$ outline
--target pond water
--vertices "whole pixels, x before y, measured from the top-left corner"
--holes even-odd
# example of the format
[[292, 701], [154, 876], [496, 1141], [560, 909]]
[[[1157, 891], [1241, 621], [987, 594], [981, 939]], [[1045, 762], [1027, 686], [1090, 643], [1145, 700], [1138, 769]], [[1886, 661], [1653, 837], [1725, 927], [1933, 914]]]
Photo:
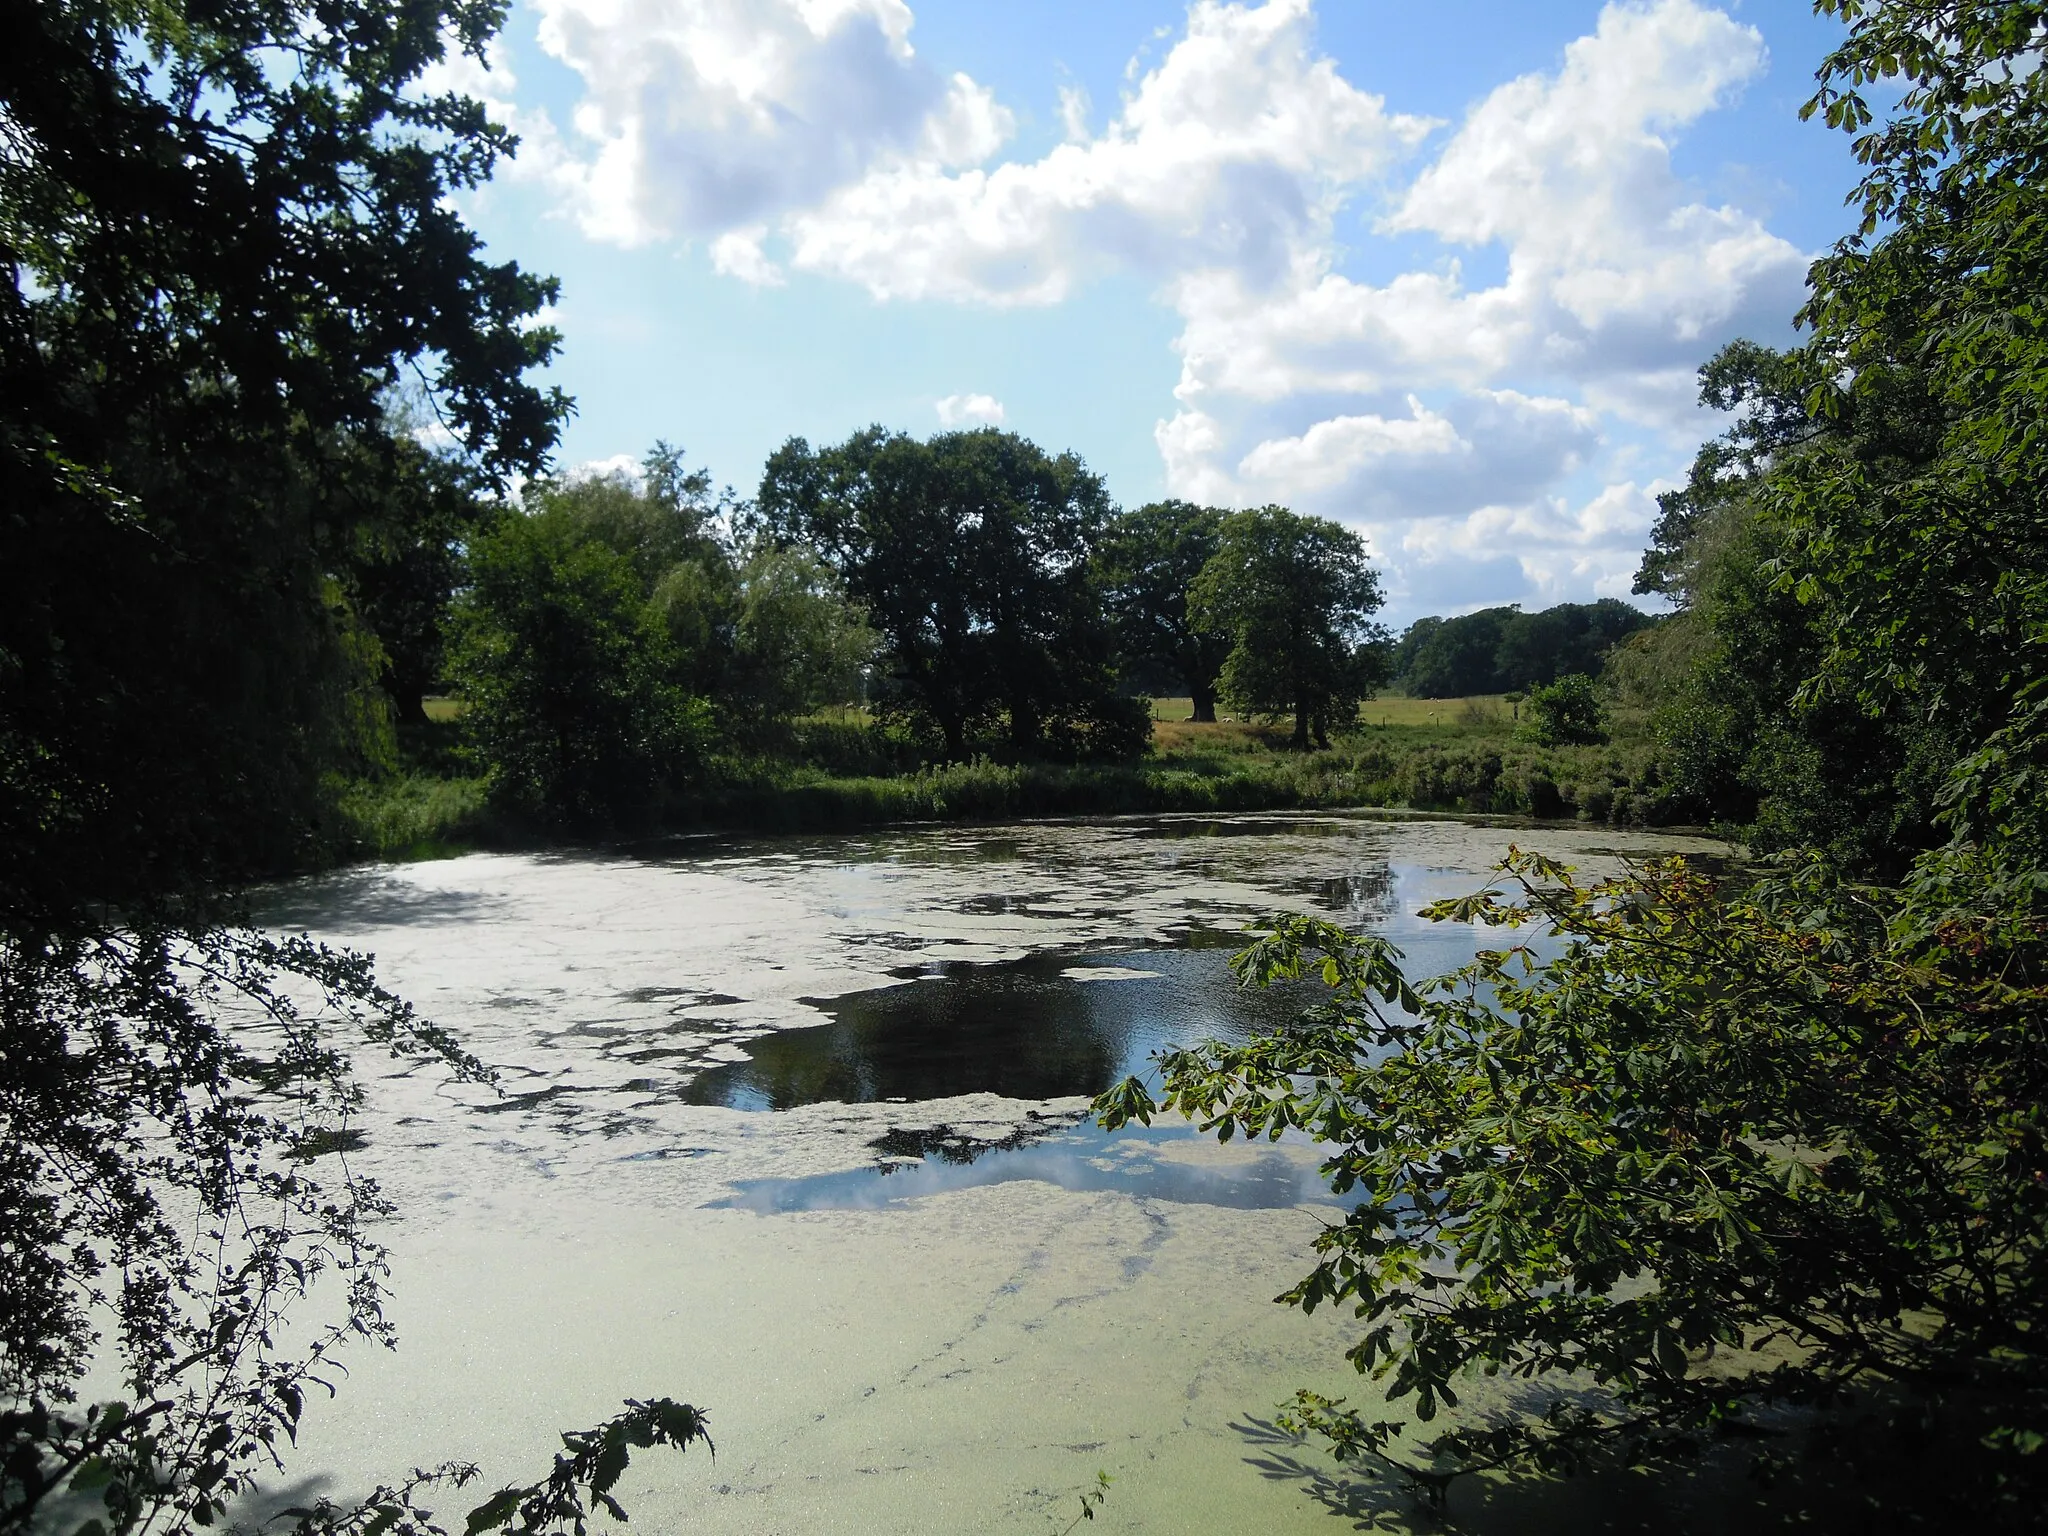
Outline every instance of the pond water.
[[1309, 1453], [1271, 1440], [1270, 1410], [1298, 1385], [1360, 1396], [1341, 1358], [1352, 1325], [1270, 1304], [1309, 1265], [1312, 1238], [1338, 1210], [1304, 1142], [1224, 1147], [1174, 1122], [1108, 1136], [1086, 1120], [1086, 1099], [1170, 1047], [1280, 1024], [1317, 989], [1241, 990], [1227, 970], [1248, 922], [1280, 908], [1311, 910], [1391, 936], [1419, 975], [1461, 964], [1487, 935], [1415, 917], [1424, 902], [1476, 887], [1512, 839], [1590, 867], [1670, 849], [1712, 858], [1726, 848], [1699, 840], [1336, 815], [1126, 819], [767, 840], [698, 839], [603, 853], [492, 855], [348, 872], [274, 891], [261, 920], [375, 953], [380, 977], [501, 1070], [501, 1091], [452, 1087], [432, 1073], [364, 1060], [371, 1093], [350, 1163], [378, 1179], [404, 1213], [392, 1234], [400, 1351], [350, 1360], [353, 1377], [307, 1424], [295, 1481], [267, 1494], [271, 1508], [453, 1456], [481, 1461], [492, 1479], [546, 1464], [555, 1430], [605, 1416], [623, 1396], [684, 1396], [710, 1409], [720, 1454], [635, 1465], [629, 1502], [643, 1528], [757, 1532], [1057, 1529], [1099, 1465], [1119, 1478], [1105, 1514], [1124, 1530], [1331, 1529], [1329, 1482]]
[[1056, 954], [997, 964], [937, 963], [904, 984], [809, 1002], [832, 1022], [763, 1036], [748, 1048], [747, 1059], [710, 1068], [683, 1089], [689, 1102], [747, 1109], [787, 1109], [806, 1103], [929, 1100], [985, 1091], [1029, 1102], [1096, 1093], [1145, 1066], [1157, 1050], [1210, 1037], [1241, 1038], [1254, 1028], [1280, 1024], [1308, 1000], [1293, 988], [1269, 992], [1238, 988], [1228, 970], [1228, 947], [1120, 951], [1082, 956]]

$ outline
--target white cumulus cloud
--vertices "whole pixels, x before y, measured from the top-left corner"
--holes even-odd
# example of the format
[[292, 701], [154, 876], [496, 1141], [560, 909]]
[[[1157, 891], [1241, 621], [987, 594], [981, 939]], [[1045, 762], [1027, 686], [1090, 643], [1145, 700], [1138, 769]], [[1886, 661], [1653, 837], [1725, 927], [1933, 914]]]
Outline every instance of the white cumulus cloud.
[[942, 426], [949, 429], [971, 424], [1000, 425], [1006, 419], [1003, 403], [986, 393], [948, 395], [935, 401], [936, 414]]
[[[580, 76], [584, 90], [568, 125], [528, 120], [529, 161], [560, 189], [586, 234], [620, 244], [720, 235], [815, 201], [885, 159], [908, 155], [938, 165], [971, 164], [993, 152], [1010, 131], [1010, 116], [969, 79], [943, 76], [918, 57], [909, 42], [913, 13], [901, 0], [534, 0], [542, 50]], [[728, 261], [723, 269], [754, 282], [770, 269], [762, 262]]]
[[569, 468], [564, 478], [571, 483], [615, 479], [623, 480], [637, 487], [644, 483], [645, 471], [641, 455], [621, 453], [604, 458], [583, 461]]
[[[1671, 165], [1674, 135], [1729, 100], [1768, 65], [1759, 34], [1699, 0], [1607, 5], [1594, 32], [1568, 45], [1556, 70], [1508, 81], [1483, 97], [1369, 225], [1389, 234], [1434, 236], [1446, 257], [1377, 283], [1346, 276], [1336, 240], [1300, 246], [1283, 282], [1219, 261], [1171, 277], [1166, 290], [1182, 318], [1180, 409], [1157, 429], [1169, 486], [1176, 494], [1238, 500], [1276, 496], [1370, 529], [1378, 553], [1398, 567], [1395, 586], [1419, 603], [1455, 565], [1486, 589], [1468, 602], [1625, 592], [1649, 523], [1647, 494], [1620, 473], [1615, 438], [1668, 432], [1674, 471], [1700, 430], [1693, 369], [1731, 335], [1778, 333], [1797, 304], [1808, 257], [1741, 208], [1705, 203]], [[1503, 276], [1483, 286], [1467, 283], [1459, 248], [1497, 252]]]
[[781, 286], [786, 283], [786, 274], [765, 252], [763, 245], [767, 227], [759, 224], [725, 232], [712, 241], [709, 249], [715, 271], [758, 287]]
[[1283, 496], [1323, 490], [1343, 483], [1362, 469], [1392, 458], [1437, 458], [1472, 449], [1447, 419], [1427, 409], [1417, 398], [1409, 396], [1410, 416], [1390, 419], [1379, 415], [1342, 415], [1318, 422], [1298, 436], [1265, 440], [1248, 452], [1238, 466], [1238, 474], [1247, 480], [1269, 484]]
[[[1673, 144], [1702, 117], [1727, 106], [1770, 65], [1759, 33], [1706, 0], [1613, 0], [1549, 68], [1495, 85], [1454, 125], [1400, 112], [1317, 49], [1313, 0], [1192, 0], [1183, 29], [1154, 39], [1105, 114], [1072, 82], [1057, 89], [1062, 141], [1036, 158], [1001, 158], [1016, 119], [986, 86], [919, 57], [905, 0], [536, 0], [542, 47], [583, 79], [582, 101], [562, 126], [512, 105], [508, 79], [492, 99], [528, 142], [526, 174], [546, 177], [591, 236], [623, 243], [703, 241], [716, 271], [760, 287], [799, 271], [843, 279], [881, 301], [1054, 305], [1101, 273], [1137, 274], [1179, 315], [1177, 405], [1154, 429], [1169, 493], [1221, 505], [1280, 500], [1366, 528], [1404, 602], [1472, 603], [1624, 590], [1650, 518], [1656, 473], [1676, 473], [1703, 425], [1692, 404], [1693, 369], [1730, 336], [1778, 334], [1797, 303], [1808, 258], [1743, 207], [1707, 199], [1673, 167]], [[1367, 280], [1348, 265], [1358, 246], [1390, 237], [1436, 243], [1406, 271]], [[993, 397], [961, 393], [934, 402], [941, 426], [1003, 420]]]
[[1528, 373], [1556, 374], [1606, 389], [1609, 401], [1655, 415], [1661, 394], [1689, 375], [1710, 342], [1746, 325], [1779, 327], [1795, 306], [1808, 257], [1737, 208], [1702, 205], [1673, 170], [1666, 135], [1722, 102], [1765, 65], [1762, 42], [1754, 30], [1692, 0], [1661, 0], [1652, 6], [1607, 6], [1595, 33], [1571, 44], [1558, 74], [1526, 76], [1499, 87], [1483, 100], [1393, 207], [1385, 228], [1433, 235], [1451, 246], [1502, 246], [1508, 270], [1500, 284], [1469, 289], [1456, 261], [1374, 285], [1333, 271], [1334, 251], [1314, 251], [1279, 294], [1226, 267], [1180, 279], [1173, 295], [1185, 321], [1180, 396], [1189, 400], [1212, 392], [1264, 401], [1312, 390], [1365, 391], [1426, 383], [1480, 384]]
[[1219, 263], [1268, 283], [1286, 275], [1303, 245], [1326, 241], [1333, 216], [1353, 189], [1389, 169], [1431, 126], [1422, 118], [1388, 114], [1382, 98], [1354, 88], [1312, 46], [1310, 0], [1271, 0], [1257, 7], [1200, 0], [1189, 10], [1186, 32], [1156, 68], [1141, 76], [1100, 136], [1088, 136], [1084, 100], [1068, 91], [1061, 108], [1069, 139], [1038, 160], [952, 170], [932, 155], [912, 156], [879, 167], [784, 221], [793, 265], [858, 281], [878, 298], [954, 300], [1001, 304], [1058, 302], [1091, 273], [1123, 267], [1156, 277]]

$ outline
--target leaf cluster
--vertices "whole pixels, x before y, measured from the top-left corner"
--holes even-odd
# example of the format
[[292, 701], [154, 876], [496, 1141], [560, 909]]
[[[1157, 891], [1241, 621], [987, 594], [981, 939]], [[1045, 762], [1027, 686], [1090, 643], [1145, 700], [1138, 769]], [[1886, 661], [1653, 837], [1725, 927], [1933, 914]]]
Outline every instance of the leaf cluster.
[[[386, 1253], [373, 1228], [389, 1210], [373, 1182], [354, 1172], [344, 1151], [361, 1094], [335, 1031], [401, 1059], [436, 1062], [459, 1080], [486, 1081], [486, 1069], [372, 979], [366, 959], [309, 942], [223, 928], [146, 925], [0, 940], [0, 1208], [6, 1211], [0, 1304], [0, 1531], [26, 1530], [55, 1492], [97, 1497], [101, 1530], [131, 1530], [165, 1514], [177, 1525], [212, 1523], [294, 1437], [308, 1390], [331, 1387], [335, 1353], [348, 1340], [391, 1341], [383, 1310]], [[278, 1347], [293, 1305], [325, 1278], [342, 1306], [292, 1353]], [[78, 1385], [99, 1355], [119, 1366], [124, 1399], [77, 1408]]]
[[[714, 1452], [706, 1416], [691, 1405], [664, 1398], [647, 1401], [629, 1400], [621, 1413], [595, 1428], [562, 1433], [563, 1448], [547, 1477], [529, 1485], [506, 1486], [465, 1514], [463, 1536], [502, 1530], [514, 1536], [587, 1536], [591, 1515], [599, 1510], [621, 1523], [629, 1516], [612, 1491], [630, 1463], [632, 1450], [666, 1446], [681, 1450], [698, 1441]], [[356, 1506], [339, 1506], [330, 1501], [284, 1511], [277, 1525], [283, 1536], [450, 1536], [419, 1496], [437, 1486], [461, 1490], [481, 1475], [475, 1464], [449, 1463], [432, 1470], [416, 1470], [402, 1485], [380, 1487]]]
[[[1668, 861], [1592, 882], [1531, 853], [1502, 864], [1503, 886], [1428, 909], [1432, 918], [1547, 936], [1491, 951], [1449, 976], [1411, 984], [1391, 943], [1306, 917], [1279, 918], [1233, 965], [1246, 984], [1319, 976], [1330, 995], [1292, 1027], [1238, 1046], [1215, 1043], [1162, 1057], [1163, 1104], [1227, 1140], [1304, 1133], [1333, 1149], [1323, 1171], [1357, 1206], [1317, 1239], [1318, 1265], [1280, 1301], [1349, 1306], [1364, 1326], [1350, 1360], [1384, 1384], [1386, 1417], [1305, 1395], [1294, 1421], [1324, 1433], [1341, 1455], [1381, 1458], [1423, 1486], [1518, 1459], [1569, 1468], [1598, 1450], [1644, 1459], [1687, 1454], [1715, 1436], [1767, 1430], [1771, 1405], [1828, 1403], [1875, 1382], [1990, 1401], [2010, 1439], [2037, 1435], [2048, 1418], [2041, 1349], [2048, 1317], [2048, 951], [2048, 879], [2002, 873], [1977, 856], [1928, 858], [1901, 890], [1848, 886], [1812, 860], [1787, 860], [1746, 885]], [[1508, 1409], [1462, 1416], [1428, 1436], [1415, 1429], [1460, 1406], [1473, 1376], [1502, 1378], [1519, 1392]], [[1134, 1079], [1099, 1102], [1105, 1125], [1147, 1118], [1156, 1102]]]

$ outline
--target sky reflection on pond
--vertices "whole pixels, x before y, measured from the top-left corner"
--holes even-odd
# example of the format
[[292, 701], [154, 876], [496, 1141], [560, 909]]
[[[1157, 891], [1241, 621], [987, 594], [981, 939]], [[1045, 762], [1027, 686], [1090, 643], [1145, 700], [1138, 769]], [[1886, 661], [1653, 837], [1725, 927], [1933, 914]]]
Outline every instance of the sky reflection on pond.
[[985, 1090], [1025, 1102], [1094, 1094], [1144, 1065], [1155, 1050], [1212, 1036], [1241, 1038], [1257, 1026], [1281, 1024], [1307, 1001], [1308, 989], [1244, 990], [1228, 974], [1229, 948], [1136, 951], [1090, 956], [1047, 955], [994, 965], [939, 964], [917, 979], [814, 1003], [832, 1022], [809, 1028], [783, 1030], [747, 1043], [750, 1059], [706, 1070], [684, 1089], [688, 1101], [746, 1109], [786, 1109], [809, 1103], [941, 1099]]
[[[747, 1043], [748, 1059], [711, 1067], [684, 1088], [686, 1101], [749, 1110], [780, 1110], [818, 1102], [920, 1101], [986, 1091], [1025, 1101], [1095, 1095], [1126, 1076], [1144, 1072], [1156, 1052], [1213, 1038], [1236, 1040], [1282, 1025], [1325, 994], [1314, 981], [1254, 990], [1238, 986], [1228, 966], [1244, 934], [1192, 934], [1188, 944], [1086, 954], [1044, 954], [998, 964], [934, 963], [900, 984], [811, 1001], [831, 1022], [778, 1032]], [[1380, 928], [1395, 920], [1413, 975], [1430, 974], [1462, 963], [1472, 955], [1472, 930], [1461, 925], [1411, 927], [1399, 922], [1396, 873], [1385, 867], [1302, 881], [1296, 888], [1320, 911], [1353, 925]]]
[[993, 1150], [967, 1160], [935, 1159], [797, 1178], [744, 1181], [714, 1206], [768, 1214], [836, 1209], [874, 1209], [953, 1190], [1027, 1180], [1041, 1181], [1069, 1191], [1112, 1191], [1136, 1197], [1240, 1209], [1286, 1209], [1301, 1205], [1340, 1205], [1311, 1160], [1269, 1147], [1211, 1161], [1192, 1161], [1174, 1154], [1189, 1141], [1185, 1128], [1128, 1128], [1113, 1137], [1091, 1125], [1083, 1125], [1016, 1149]]

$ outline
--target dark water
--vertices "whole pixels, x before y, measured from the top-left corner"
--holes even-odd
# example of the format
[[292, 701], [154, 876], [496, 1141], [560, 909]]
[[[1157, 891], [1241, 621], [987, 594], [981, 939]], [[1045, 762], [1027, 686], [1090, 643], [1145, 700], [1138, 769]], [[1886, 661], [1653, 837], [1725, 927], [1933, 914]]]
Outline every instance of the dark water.
[[1282, 1024], [1315, 999], [1320, 988], [1299, 985], [1263, 991], [1239, 987], [1227, 968], [1232, 946], [1083, 955], [1041, 955], [1004, 965], [942, 965], [915, 980], [817, 1003], [832, 1022], [811, 1028], [783, 1031], [749, 1042], [750, 1060], [709, 1069], [683, 1090], [691, 1102], [757, 1110], [784, 1109], [812, 1102], [920, 1101], [985, 1091], [1025, 1101], [1095, 1094], [1143, 1067], [1157, 1050], [1209, 1038], [1242, 1039], [1255, 1030]]
[[[1240, 988], [1229, 969], [1229, 959], [1249, 941], [1245, 933], [1192, 933], [1182, 945], [1082, 954], [1041, 954], [1007, 964], [935, 964], [897, 985], [812, 1002], [831, 1022], [767, 1035], [748, 1043], [749, 1059], [708, 1069], [683, 1089], [688, 1101], [749, 1110], [784, 1109], [815, 1102], [921, 1101], [985, 1091], [1024, 1101], [1095, 1095], [1129, 1075], [1144, 1073], [1156, 1052], [1216, 1038], [1233, 1041], [1282, 1025], [1327, 994], [1313, 981], [1262, 989]], [[1353, 875], [1297, 881], [1293, 893], [1350, 927], [1385, 930], [1404, 948], [1411, 976], [1428, 975], [1463, 964], [1474, 951], [1470, 928], [1421, 923], [1403, 913], [1396, 873], [1383, 865]]]

